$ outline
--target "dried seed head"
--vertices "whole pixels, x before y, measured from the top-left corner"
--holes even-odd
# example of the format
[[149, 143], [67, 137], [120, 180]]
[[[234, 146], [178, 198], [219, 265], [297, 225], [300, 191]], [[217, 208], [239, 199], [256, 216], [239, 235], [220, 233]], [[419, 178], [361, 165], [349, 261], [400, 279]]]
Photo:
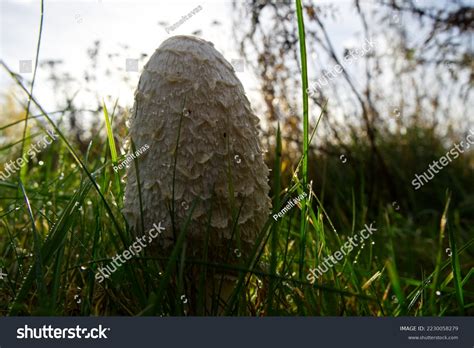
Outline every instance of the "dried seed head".
[[[191, 223], [188, 230], [188, 256], [201, 256], [210, 215], [209, 261], [223, 261], [229, 250], [235, 250], [237, 237], [240, 242], [239, 251], [245, 257], [269, 215], [270, 205], [268, 179], [268, 173], [259, 144], [257, 127], [259, 120], [253, 113], [245, 92], [232, 67], [211, 43], [191, 36], [177, 36], [164, 41], [145, 66], [136, 92], [130, 131], [130, 135], [137, 149], [149, 143], [149, 150], [138, 157], [139, 172], [146, 230], [159, 221], [166, 229], [158, 240], [162, 249], [169, 251], [174, 242], [170, 208], [174, 208], [175, 222], [180, 228], [192, 210]], [[135, 166], [128, 168], [124, 213], [132, 229], [138, 234], [141, 230], [139, 197]], [[233, 228], [233, 216], [238, 218], [237, 229], [234, 233], [233, 243], [229, 244]]]

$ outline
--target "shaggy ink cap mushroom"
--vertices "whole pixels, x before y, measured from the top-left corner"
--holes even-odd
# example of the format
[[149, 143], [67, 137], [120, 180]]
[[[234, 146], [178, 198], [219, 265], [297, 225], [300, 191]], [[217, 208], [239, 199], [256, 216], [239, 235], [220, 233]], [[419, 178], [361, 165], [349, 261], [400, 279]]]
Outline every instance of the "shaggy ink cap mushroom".
[[[175, 216], [178, 231], [190, 213], [195, 202], [187, 235], [188, 244], [187, 257], [201, 258], [210, 213], [210, 232], [208, 261], [222, 263], [229, 250], [237, 248], [243, 257], [249, 253], [270, 212], [268, 172], [259, 143], [258, 119], [253, 113], [243, 87], [232, 67], [210, 42], [191, 36], [176, 36], [165, 40], [149, 59], [141, 75], [135, 95], [135, 101], [129, 134], [137, 149], [148, 143], [149, 149], [138, 158], [145, 229], [160, 221], [166, 229], [158, 240], [161, 250], [170, 251], [174, 243], [172, 224], [169, 207], [174, 206]], [[135, 165], [128, 167], [124, 206], [124, 214], [133, 232], [139, 235], [141, 228], [140, 205]], [[232, 237], [233, 221], [238, 215], [237, 228]]]

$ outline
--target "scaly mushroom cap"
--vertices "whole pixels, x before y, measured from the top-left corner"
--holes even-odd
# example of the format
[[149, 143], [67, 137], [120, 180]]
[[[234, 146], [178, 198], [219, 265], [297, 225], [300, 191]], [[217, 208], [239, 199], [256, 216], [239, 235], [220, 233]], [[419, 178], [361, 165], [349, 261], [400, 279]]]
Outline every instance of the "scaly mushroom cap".
[[[144, 67], [135, 96], [135, 102], [131, 122], [130, 135], [137, 149], [147, 144], [150, 148], [138, 158], [139, 173], [142, 192], [145, 232], [161, 221], [166, 230], [157, 240], [161, 248], [169, 251], [174, 242], [170, 211], [172, 205], [174, 176], [174, 207], [177, 226], [181, 226], [189, 215], [194, 202], [196, 202], [187, 236], [187, 257], [201, 257], [210, 213], [209, 261], [223, 261], [231, 247], [231, 253], [238, 247], [237, 256], [248, 254], [257, 234], [265, 224], [270, 208], [268, 173], [259, 144], [257, 125], [259, 121], [252, 111], [244, 90], [232, 67], [211, 43], [191, 36], [175, 36], [164, 41]], [[141, 234], [140, 207], [135, 165], [128, 167], [124, 213], [133, 231]], [[233, 223], [233, 211], [238, 217], [237, 228], [232, 238]], [[179, 133], [179, 146], [175, 152]], [[176, 157], [176, 169], [173, 176]], [[230, 193], [233, 189], [233, 200]]]

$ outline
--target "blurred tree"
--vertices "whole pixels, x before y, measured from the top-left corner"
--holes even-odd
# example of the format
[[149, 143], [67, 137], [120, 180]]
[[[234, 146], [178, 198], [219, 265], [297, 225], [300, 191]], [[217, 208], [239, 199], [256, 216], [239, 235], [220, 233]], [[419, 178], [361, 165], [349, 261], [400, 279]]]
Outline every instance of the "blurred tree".
[[[348, 143], [368, 141], [371, 160], [367, 166], [368, 195], [370, 199], [385, 191], [394, 199], [401, 193], [394, 179], [393, 163], [389, 163], [379, 147], [388, 134], [403, 135], [411, 128], [422, 127], [442, 136], [459, 137], [474, 123], [474, 117], [466, 117], [472, 108], [473, 54], [472, 37], [474, 8], [466, 1], [411, 1], [385, 1], [363, 2], [356, 0], [345, 2], [332, 2], [306, 1], [304, 7], [310, 85], [323, 76], [328, 77], [311, 95], [313, 119], [318, 115], [325, 101], [329, 101], [315, 147], [319, 152], [340, 157], [341, 152], [352, 157]], [[301, 97], [298, 34], [294, 1], [279, 1], [254, 0], [244, 2], [234, 1], [234, 35], [242, 53], [248, 60], [258, 76], [263, 97], [263, 111], [266, 117], [266, 131], [269, 144], [273, 144], [277, 120], [282, 123], [284, 139], [283, 147], [287, 149], [301, 149], [301, 115], [299, 108]], [[351, 42], [360, 42], [352, 45], [342, 43], [340, 37], [332, 33], [337, 23], [347, 21], [354, 24]], [[374, 40], [375, 46], [350, 64], [343, 64], [347, 55], [362, 48], [365, 39]], [[293, 164], [300, 152], [284, 151], [285, 159]], [[330, 74], [338, 64], [341, 68], [340, 75]]]

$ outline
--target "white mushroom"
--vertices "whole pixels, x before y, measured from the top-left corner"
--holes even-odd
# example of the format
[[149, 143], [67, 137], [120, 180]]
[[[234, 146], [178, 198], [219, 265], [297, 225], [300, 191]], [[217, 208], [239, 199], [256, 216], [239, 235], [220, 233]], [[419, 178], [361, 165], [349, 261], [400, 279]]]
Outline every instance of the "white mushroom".
[[[130, 131], [130, 136], [138, 149], [147, 144], [150, 148], [137, 159], [141, 185], [145, 230], [160, 221], [166, 228], [159, 240], [161, 250], [169, 252], [175, 243], [170, 208], [174, 207], [175, 217], [174, 221], [178, 231], [190, 213], [192, 205], [196, 202], [187, 236], [187, 258], [202, 259], [203, 242], [211, 213], [208, 262], [232, 262], [236, 254], [243, 258], [247, 257], [257, 235], [267, 220], [270, 208], [268, 173], [259, 144], [257, 125], [259, 121], [252, 111], [244, 90], [232, 67], [211, 43], [192, 36], [175, 36], [164, 41], [145, 66], [136, 92]], [[128, 170], [124, 213], [131, 228], [136, 233], [141, 233], [141, 223], [139, 197], [135, 166], [131, 165]], [[233, 221], [238, 215], [237, 228], [232, 237]]]

